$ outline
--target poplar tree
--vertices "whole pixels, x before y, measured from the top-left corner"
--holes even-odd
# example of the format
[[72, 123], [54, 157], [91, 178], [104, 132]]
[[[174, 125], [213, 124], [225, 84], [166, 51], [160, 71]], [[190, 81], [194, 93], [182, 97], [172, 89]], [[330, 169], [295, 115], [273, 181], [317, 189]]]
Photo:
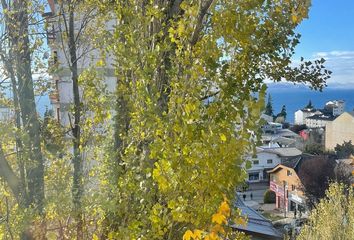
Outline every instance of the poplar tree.
[[[39, 214], [43, 220], [44, 214], [44, 204], [45, 200], [44, 187], [44, 160], [41, 143], [40, 122], [37, 113], [34, 90], [34, 83], [32, 74], [34, 62], [34, 56], [33, 52], [41, 43], [35, 41], [31, 42], [30, 33], [30, 24], [34, 22], [34, 14], [31, 15], [31, 9], [39, 8], [39, 3], [26, 0], [22, 1], [11, 1], [1, 0], [2, 20], [2, 25], [3, 33], [0, 53], [2, 62], [5, 68], [5, 73], [11, 81], [11, 90], [13, 94], [13, 107], [15, 115], [16, 163], [15, 168], [10, 159], [11, 159], [5, 151], [12, 145], [11, 141], [7, 142], [3, 142], [7, 137], [2, 138], [0, 142], [0, 176], [6, 183], [11, 190], [15, 198], [20, 209], [24, 211], [34, 210], [35, 214]], [[27, 225], [21, 235], [21, 239], [32, 239], [34, 235]]]
[[[117, 80], [114, 127], [111, 145], [112, 155], [106, 155], [103, 165], [106, 169], [102, 181], [103, 188], [107, 190], [108, 202], [102, 205], [105, 213], [105, 231], [102, 236], [120, 239], [180, 239], [187, 229], [205, 229], [212, 215], [217, 209], [224, 195], [229, 199], [234, 199], [234, 189], [247, 175], [242, 165], [246, 154], [253, 150], [258, 137], [259, 118], [264, 106], [266, 87], [263, 79], [270, 79], [277, 82], [283, 80], [309, 84], [311, 88], [322, 89], [330, 73], [322, 67], [324, 59], [313, 62], [302, 61], [299, 67], [291, 67], [291, 59], [300, 37], [294, 29], [307, 16], [309, 1], [301, 0], [265, 1], [253, 0], [231, 1], [214, 0], [202, 1], [149, 1], [127, 0], [118, 2], [106, 1], [92, 1], [102, 13], [113, 14], [117, 21], [112, 33], [100, 38], [104, 49], [114, 54]], [[203, 99], [214, 99], [206, 104]], [[111, 184], [118, 188], [110, 188]]]
[[353, 188], [337, 183], [332, 183], [326, 192], [326, 196], [321, 200], [311, 212], [308, 221], [302, 229], [299, 235], [296, 239], [302, 240], [303, 239], [342, 239], [347, 240], [352, 239], [354, 232], [354, 197]]

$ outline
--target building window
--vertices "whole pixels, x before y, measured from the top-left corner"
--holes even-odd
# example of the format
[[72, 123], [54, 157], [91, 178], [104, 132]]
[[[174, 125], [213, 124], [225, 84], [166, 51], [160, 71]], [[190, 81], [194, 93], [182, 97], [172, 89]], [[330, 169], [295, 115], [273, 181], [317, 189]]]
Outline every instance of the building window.
[[254, 165], [258, 165], [259, 164], [259, 160], [254, 160], [253, 163]]
[[267, 164], [272, 164], [273, 163], [272, 159], [268, 159], [267, 162]]
[[292, 172], [289, 170], [287, 170], [287, 176], [292, 176]]
[[291, 185], [292, 192], [293, 191], [297, 190], [296, 189], [295, 185]]
[[258, 172], [256, 173], [249, 173], [249, 179], [250, 181], [254, 181], [259, 180], [259, 173]]

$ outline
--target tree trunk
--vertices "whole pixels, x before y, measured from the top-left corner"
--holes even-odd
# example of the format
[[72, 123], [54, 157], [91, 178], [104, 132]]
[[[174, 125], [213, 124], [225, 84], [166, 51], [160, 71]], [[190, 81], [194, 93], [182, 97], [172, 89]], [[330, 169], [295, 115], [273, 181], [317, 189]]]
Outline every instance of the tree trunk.
[[[12, 53], [11, 46], [9, 47], [10, 49], [6, 60], [6, 56], [2, 56], [2, 60], [5, 66], [5, 68], [10, 78], [12, 87], [13, 98], [14, 104], [15, 122], [17, 131], [21, 131], [21, 116], [19, 103], [18, 94], [17, 82], [14, 69], [13, 68], [13, 57]], [[20, 182], [23, 195], [22, 197], [25, 198], [20, 202], [24, 202], [25, 204], [26, 205], [22, 207], [28, 207], [28, 198], [26, 189], [26, 185], [25, 166], [23, 156], [23, 144], [21, 139], [17, 133], [16, 136], [16, 148], [17, 162], [19, 170], [20, 176]]]
[[24, 0], [25, 1], [14, 1], [13, 6], [15, 13], [15, 25], [11, 32], [13, 32], [11, 38], [14, 48], [16, 71], [18, 82], [18, 98], [22, 116], [22, 121], [25, 131], [29, 138], [28, 142], [25, 143], [25, 147], [28, 152], [30, 162], [27, 165], [27, 173], [28, 191], [29, 203], [33, 205], [40, 213], [43, 213], [44, 195], [44, 167], [43, 158], [41, 150], [40, 137], [40, 125], [37, 114], [34, 93], [34, 88], [31, 70], [31, 59], [30, 46], [28, 32], [28, 27], [29, 23], [28, 16], [28, 1]]
[[74, 7], [72, 3], [69, 6], [69, 20], [68, 37], [68, 41], [70, 60], [70, 67], [72, 78], [73, 87], [74, 107], [74, 124], [72, 128], [73, 140], [73, 154], [74, 152], [73, 161], [74, 172], [73, 177], [73, 186], [72, 191], [74, 208], [75, 216], [77, 224], [77, 239], [83, 239], [83, 218], [82, 209], [83, 183], [83, 164], [80, 147], [81, 147], [81, 131], [80, 127], [81, 113], [81, 106], [79, 88], [78, 78], [77, 51], [76, 47], [74, 27], [75, 27], [74, 11]]

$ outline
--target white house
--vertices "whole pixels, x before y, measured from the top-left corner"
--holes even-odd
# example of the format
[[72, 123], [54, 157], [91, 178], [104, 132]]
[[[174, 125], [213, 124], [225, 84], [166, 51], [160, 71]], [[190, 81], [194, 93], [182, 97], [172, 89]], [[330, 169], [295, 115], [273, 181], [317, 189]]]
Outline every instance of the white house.
[[268, 123], [264, 125], [261, 127], [264, 134], [265, 133], [270, 133], [275, 134], [279, 131], [282, 130], [283, 125], [280, 123], [268, 122]]
[[295, 119], [294, 123], [297, 125], [301, 125], [305, 124], [305, 119], [316, 114], [321, 114], [321, 112], [315, 109], [311, 108], [303, 108], [305, 109], [301, 109], [295, 112]]
[[272, 169], [283, 161], [291, 157], [298, 156], [302, 154], [302, 152], [296, 148], [281, 148], [277, 147], [275, 148], [257, 147], [257, 153], [255, 157], [250, 157], [249, 160], [251, 163], [251, 168], [247, 169], [248, 177], [248, 182], [254, 182], [267, 181], [269, 180], [267, 171]]

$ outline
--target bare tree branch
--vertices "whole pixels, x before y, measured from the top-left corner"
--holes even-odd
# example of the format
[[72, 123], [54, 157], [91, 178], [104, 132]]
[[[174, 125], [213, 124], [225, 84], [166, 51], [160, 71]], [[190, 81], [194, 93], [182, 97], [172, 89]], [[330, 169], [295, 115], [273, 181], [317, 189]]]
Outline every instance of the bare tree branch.
[[199, 38], [201, 32], [203, 28], [203, 22], [204, 18], [208, 11], [214, 0], [209, 0], [205, 1], [201, 0], [200, 6], [200, 10], [199, 12], [197, 21], [194, 32], [191, 39], [191, 45], [194, 46], [197, 42]]
[[20, 201], [21, 197], [20, 185], [20, 181], [7, 161], [7, 160], [4, 153], [0, 142], [0, 177], [4, 179], [7, 183], [13, 193], [18, 201]]

